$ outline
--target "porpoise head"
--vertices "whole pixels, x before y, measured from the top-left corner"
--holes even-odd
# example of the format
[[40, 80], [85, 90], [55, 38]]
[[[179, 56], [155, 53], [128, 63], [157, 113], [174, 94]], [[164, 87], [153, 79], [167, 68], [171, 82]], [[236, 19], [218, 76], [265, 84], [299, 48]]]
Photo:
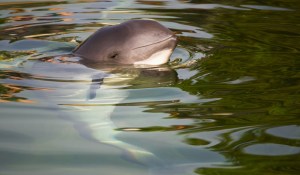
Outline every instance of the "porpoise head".
[[125, 22], [118, 25], [103, 27], [94, 33], [73, 51], [74, 54], [83, 58], [83, 62], [94, 63], [119, 64], [150, 65], [159, 65], [167, 63], [176, 45], [177, 41], [176, 36], [168, 29], [157, 22], [150, 20], [130, 20], [132, 21]]

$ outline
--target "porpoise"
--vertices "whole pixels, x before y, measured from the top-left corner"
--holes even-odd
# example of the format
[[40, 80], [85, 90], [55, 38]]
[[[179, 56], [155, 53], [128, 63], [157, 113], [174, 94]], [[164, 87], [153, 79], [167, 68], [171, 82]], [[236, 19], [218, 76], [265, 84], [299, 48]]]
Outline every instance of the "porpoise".
[[[44, 75], [50, 79], [59, 80], [63, 80], [50, 84], [53, 89], [54, 98], [40, 90], [36, 92], [48, 108], [54, 109], [58, 116], [72, 123], [81, 136], [91, 141], [110, 145], [123, 151], [125, 159], [143, 166], [153, 171], [167, 170], [172, 163], [165, 164], [161, 158], [151, 151], [127, 142], [118, 139], [122, 132], [112, 119], [115, 111], [119, 104], [125, 102], [126, 98], [131, 99], [132, 91], [120, 88], [130, 85], [135, 88], [144, 88], [155, 89], [150, 87], [161, 86], [165, 83], [169, 84], [177, 81], [177, 75], [175, 71], [166, 67], [161, 67], [157, 68], [156, 66], [167, 63], [177, 43], [177, 39], [173, 32], [157, 22], [150, 20], [133, 20], [117, 25], [105, 27], [98, 30], [72, 51], [71, 57], [75, 55], [81, 58], [81, 64], [71, 62], [67, 64], [53, 64], [45, 59], [34, 66], [37, 75]], [[81, 83], [81, 88], [77, 87], [77, 83], [73, 83], [67, 82], [76, 75], [75, 80], [83, 81], [79, 78], [83, 76], [85, 80], [91, 77], [91, 85]], [[116, 86], [105, 86], [106, 81], [104, 81], [108, 76], [115, 81], [127, 79], [128, 83], [121, 83]], [[122, 73], [128, 71], [138, 72], [136, 76], [127, 76], [122, 77]], [[152, 65], [151, 68], [138, 68], [132, 69], [133, 65]], [[80, 101], [85, 93], [85, 85], [90, 86], [87, 90], [87, 99]], [[75, 93], [74, 90], [68, 90], [69, 86], [76, 84]], [[69, 110], [59, 110], [62, 105]], [[76, 110], [72, 109], [79, 102]], [[65, 86], [65, 82], [70, 83]]]
[[118, 25], [103, 27], [90, 36], [73, 51], [73, 54], [82, 58], [82, 62], [88, 64], [101, 63], [105, 64], [132, 65], [159, 65], [167, 63], [177, 43], [177, 39], [173, 32], [156, 21], [148, 20], [132, 20], [125, 22]]

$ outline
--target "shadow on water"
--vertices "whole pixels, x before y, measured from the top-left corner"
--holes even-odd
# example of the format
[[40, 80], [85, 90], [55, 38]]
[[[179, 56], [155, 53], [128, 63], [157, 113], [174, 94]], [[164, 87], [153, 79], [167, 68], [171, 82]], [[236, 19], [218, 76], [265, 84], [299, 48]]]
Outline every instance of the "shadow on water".
[[[0, 172], [7, 174], [103, 174], [147, 174], [149, 168], [155, 174], [297, 174], [299, 170], [300, 137], [299, 120], [299, 25], [299, 3], [294, 0], [285, 1], [275, 0], [266, 2], [224, 1], [128, 1], [124, 2], [108, 1], [99, 2], [75, 1], [12, 1], [0, 3], [0, 103], [0, 155], [7, 158], [1, 160]], [[106, 70], [98, 65], [87, 65], [75, 64], [77, 60], [54, 56], [68, 53], [77, 45], [74, 41], [78, 42], [82, 41], [98, 28], [132, 19], [149, 18], [157, 20], [174, 31], [179, 38], [179, 44], [172, 56], [170, 66], [153, 69], [125, 68], [117, 68]], [[196, 60], [196, 64], [186, 64], [192, 60]]]

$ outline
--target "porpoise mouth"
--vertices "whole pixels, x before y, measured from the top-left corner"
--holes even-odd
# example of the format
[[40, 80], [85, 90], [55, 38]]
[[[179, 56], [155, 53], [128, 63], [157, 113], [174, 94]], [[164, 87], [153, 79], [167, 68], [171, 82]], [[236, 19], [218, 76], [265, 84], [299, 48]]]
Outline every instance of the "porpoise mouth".
[[174, 35], [171, 35], [161, 40], [148, 44], [136, 47], [131, 50], [133, 50], [145, 47], [157, 44], [161, 43], [168, 40], [172, 39], [176, 40], [176, 35], [172, 34]]
[[131, 50], [133, 50], [151, 46], [158, 44], [162, 44], [162, 49], [154, 53], [146, 59], [144, 60], [134, 62], [133, 64], [137, 66], [142, 65], [146, 65], [155, 66], [164, 64], [168, 62], [171, 55], [175, 47], [177, 41], [175, 35], [172, 35], [168, 37], [161, 40], [160, 41], [145, 45], [137, 47]]

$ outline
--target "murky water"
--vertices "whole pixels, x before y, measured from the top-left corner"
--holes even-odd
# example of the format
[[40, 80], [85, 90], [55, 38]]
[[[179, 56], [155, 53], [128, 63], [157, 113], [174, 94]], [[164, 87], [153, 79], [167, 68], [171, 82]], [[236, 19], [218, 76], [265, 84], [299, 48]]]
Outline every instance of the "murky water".
[[[35, 0], [27, 1], [17, 0], [1, 0], [0, 8], [0, 174], [13, 175], [23, 174], [38, 175], [100, 174], [111, 175], [121, 174], [136, 175], [151, 174], [162, 175], [225, 174], [298, 174], [300, 163], [300, 78], [300, 44], [300, 3], [294, 0], [248, 1], [185, 1], [181, 0], [151, 1], [105, 1], [81, 0], [59, 1]], [[76, 63], [76, 58], [68, 59], [60, 55], [68, 54], [82, 41], [99, 28], [123, 22], [132, 19], [154, 19], [174, 31], [179, 38], [179, 43], [172, 56], [170, 65], [152, 69], [127, 67], [117, 68], [110, 72], [99, 65], [89, 67]], [[100, 89], [98, 79], [103, 79]]]

